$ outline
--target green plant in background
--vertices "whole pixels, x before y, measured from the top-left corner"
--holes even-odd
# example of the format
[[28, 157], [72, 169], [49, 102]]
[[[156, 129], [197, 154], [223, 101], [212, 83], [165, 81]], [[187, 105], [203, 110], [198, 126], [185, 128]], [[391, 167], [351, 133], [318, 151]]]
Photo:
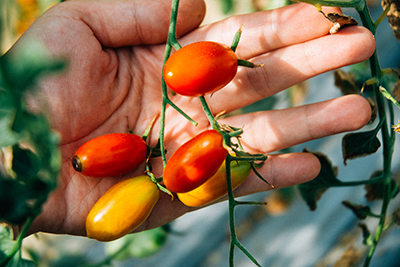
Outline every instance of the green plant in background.
[[21, 225], [21, 229], [14, 228], [12, 232], [9, 226], [1, 225], [2, 240], [0, 260], [1, 267], [10, 261], [18, 266], [23, 261], [18, 254], [20, 250], [22, 240], [35, 217], [40, 214], [42, 206], [50, 193], [57, 185], [58, 174], [61, 162], [61, 157], [58, 145], [59, 139], [58, 134], [52, 131], [46, 116], [28, 109], [26, 102], [27, 93], [34, 93], [34, 88], [40, 76], [46, 74], [62, 70], [66, 63], [62, 60], [53, 60], [40, 45], [32, 43], [20, 49], [18, 54], [6, 54], [0, 58], [0, 133], [1, 137], [0, 144], [4, 169], [0, 173], [0, 200], [2, 204], [0, 208], [0, 216], [1, 220], [13, 225]]

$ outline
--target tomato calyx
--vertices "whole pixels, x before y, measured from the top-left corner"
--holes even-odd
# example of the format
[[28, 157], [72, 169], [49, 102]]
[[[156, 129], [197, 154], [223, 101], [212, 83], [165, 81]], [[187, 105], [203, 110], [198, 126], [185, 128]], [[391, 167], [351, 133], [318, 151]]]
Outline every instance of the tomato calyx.
[[251, 62], [246, 60], [238, 59], [238, 66], [242, 66], [248, 68], [255, 68], [264, 66], [266, 64], [255, 64]]
[[[241, 24], [234, 37], [231, 46], [231, 48], [235, 53], [241, 37], [243, 24]], [[252, 68], [261, 67], [265, 65], [266, 64], [255, 64], [249, 61], [241, 59], [238, 59], [238, 66], [244, 66], [242, 67]]]

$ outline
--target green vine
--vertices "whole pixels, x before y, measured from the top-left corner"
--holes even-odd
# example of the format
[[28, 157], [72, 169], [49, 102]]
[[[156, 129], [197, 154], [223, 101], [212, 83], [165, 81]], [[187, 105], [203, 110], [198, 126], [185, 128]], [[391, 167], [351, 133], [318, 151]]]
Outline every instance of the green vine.
[[[389, 133], [390, 125], [394, 125], [394, 116], [393, 105], [387, 105], [388, 101], [393, 101], [396, 105], [398, 104], [386, 89], [385, 90], [382, 78], [387, 72], [381, 69], [376, 50], [369, 59], [369, 63], [371, 75], [372, 86], [376, 101], [378, 112], [379, 123], [374, 132], [375, 136], [380, 130], [382, 138], [383, 170], [381, 175], [373, 179], [365, 180], [361, 181], [333, 183], [324, 187], [347, 186], [356, 186], [361, 185], [383, 183], [383, 199], [380, 214], [376, 216], [370, 216], [379, 218], [379, 222], [373, 238], [368, 243], [370, 247], [368, 254], [364, 262], [365, 267], [369, 266], [375, 250], [378, 244], [381, 235], [385, 227], [386, 215], [390, 200], [394, 196], [393, 192], [394, 190], [391, 175], [391, 168], [395, 137], [394, 132]], [[369, 9], [365, 0], [338, 1], [310, 0], [301, 0], [301, 2], [313, 4], [318, 9], [322, 6], [349, 7], [353, 8], [357, 11], [364, 26], [375, 36], [378, 27], [386, 16], [390, 7], [390, 3], [385, 9], [375, 22], [370, 15]], [[387, 110], [390, 116], [388, 121], [387, 114]]]

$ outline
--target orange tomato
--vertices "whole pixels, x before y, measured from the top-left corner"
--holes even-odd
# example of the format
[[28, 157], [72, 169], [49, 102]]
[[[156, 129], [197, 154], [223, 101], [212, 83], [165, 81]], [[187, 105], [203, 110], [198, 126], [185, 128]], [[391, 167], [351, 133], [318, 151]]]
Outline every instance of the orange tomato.
[[[193, 207], [197, 207], [202, 206], [218, 199], [222, 197], [227, 194], [226, 166], [224, 162], [216, 173], [209, 179], [204, 183], [195, 189], [191, 191], [184, 193], [178, 193], [177, 195], [180, 201], [187, 206]], [[238, 187], [249, 175], [251, 170], [251, 163], [246, 162], [231, 161], [231, 174], [232, 188], [234, 189]]]
[[213, 93], [227, 85], [236, 75], [238, 66], [238, 60], [233, 50], [229, 46], [215, 42], [203, 41], [190, 44], [181, 48], [171, 55], [169, 59], [167, 60], [163, 70], [163, 76], [166, 83], [174, 92], [186, 96], [200, 96]]
[[111, 241], [119, 238], [129, 233], [139, 226], [149, 215], [154, 207], [159, 198], [159, 190], [156, 184], [151, 181], [150, 176], [142, 175], [122, 181], [113, 186], [97, 201], [88, 214], [86, 221], [86, 229], [88, 237], [101, 241]]

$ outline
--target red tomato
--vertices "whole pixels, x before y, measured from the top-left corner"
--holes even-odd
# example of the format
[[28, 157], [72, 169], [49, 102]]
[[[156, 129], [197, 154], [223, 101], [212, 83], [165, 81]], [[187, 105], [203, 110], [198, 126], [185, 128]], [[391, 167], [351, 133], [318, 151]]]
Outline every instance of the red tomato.
[[[227, 194], [226, 166], [224, 162], [216, 173], [209, 179], [204, 183], [198, 187], [191, 191], [184, 193], [178, 193], [177, 195], [180, 201], [187, 206], [193, 207], [197, 207], [202, 206], [218, 199]], [[231, 174], [232, 188], [234, 189], [240, 185], [249, 176], [251, 169], [251, 164], [248, 162], [242, 162], [232, 161], [230, 165], [231, 165]]]
[[200, 96], [212, 93], [222, 88], [232, 80], [236, 74], [238, 65], [238, 60], [233, 50], [229, 47], [219, 43], [213, 42], [205, 41], [191, 44], [184, 47], [178, 50], [170, 56], [165, 65], [163, 71], [164, 80], [169, 87], [176, 93], [186, 96]]
[[150, 176], [142, 175], [122, 181], [109, 188], [104, 194], [95, 204], [90, 211], [86, 219], [86, 229], [88, 237], [101, 241], [111, 241], [119, 238], [129, 233], [139, 226], [150, 214], [159, 198], [159, 190], [156, 184], [151, 181]]
[[139, 136], [127, 133], [115, 133], [111, 134], [106, 134], [90, 140], [82, 145], [76, 152], [72, 160], [72, 164], [75, 170], [87, 176], [98, 177], [117, 176], [128, 172], [134, 169], [143, 162], [144, 162], [147, 156], [147, 146], [144, 140]]
[[215, 174], [227, 156], [228, 152], [223, 145], [223, 137], [217, 130], [207, 130], [192, 138], [177, 149], [166, 164], [163, 174], [163, 180], [166, 187], [168, 189], [172, 192], [181, 193], [190, 191], [201, 185]]

